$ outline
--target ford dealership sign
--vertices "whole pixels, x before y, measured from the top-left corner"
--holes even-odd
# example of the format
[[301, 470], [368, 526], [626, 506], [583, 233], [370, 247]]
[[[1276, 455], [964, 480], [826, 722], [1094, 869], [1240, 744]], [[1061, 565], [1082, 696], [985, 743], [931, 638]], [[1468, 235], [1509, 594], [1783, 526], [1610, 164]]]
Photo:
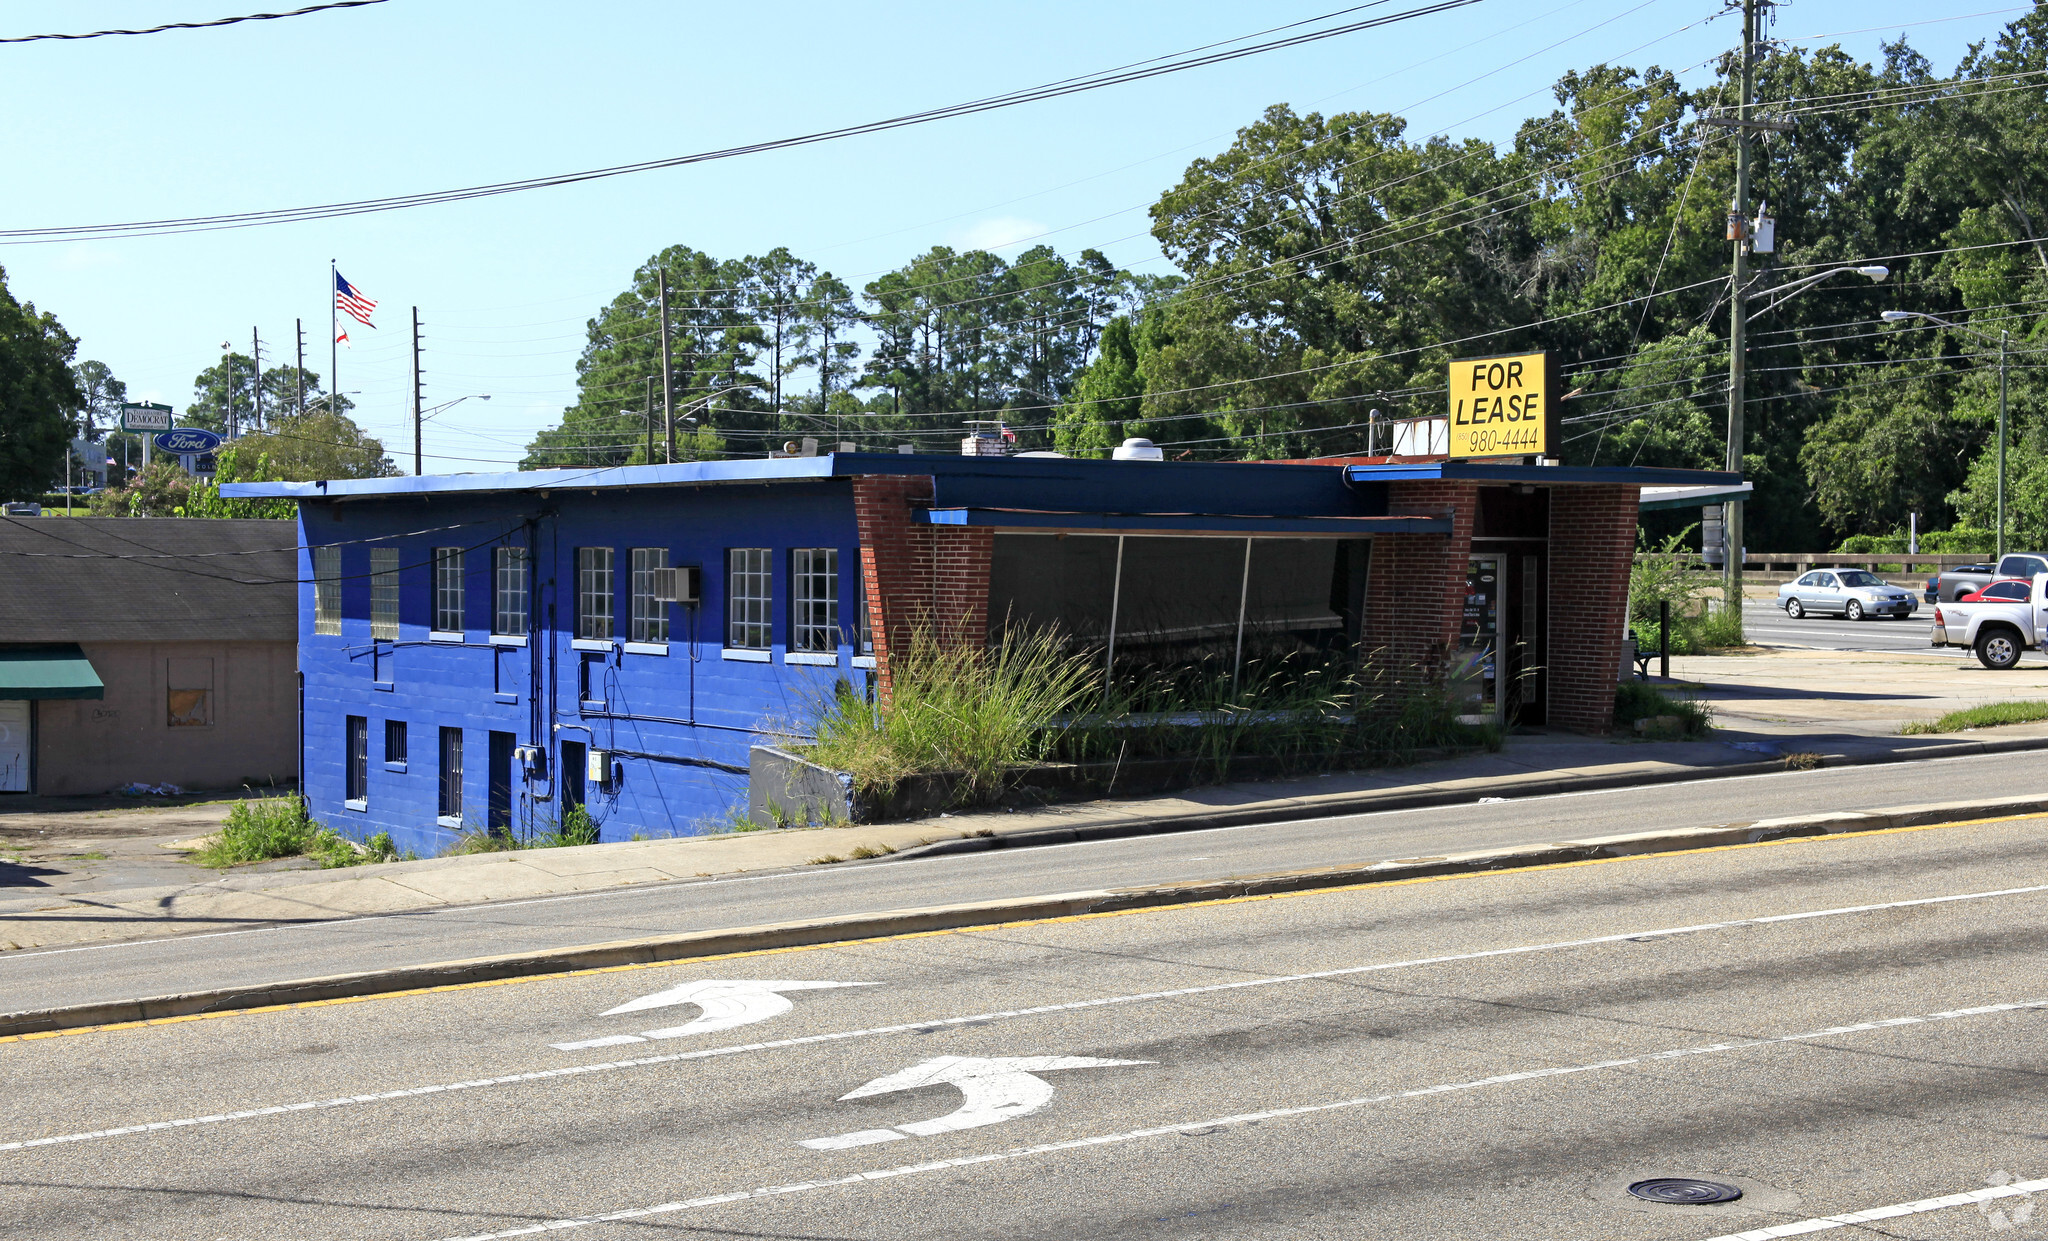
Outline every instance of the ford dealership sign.
[[175, 429], [157, 434], [154, 438], [155, 447], [165, 452], [176, 454], [191, 454], [212, 452], [222, 444], [222, 437], [216, 433], [202, 429]]

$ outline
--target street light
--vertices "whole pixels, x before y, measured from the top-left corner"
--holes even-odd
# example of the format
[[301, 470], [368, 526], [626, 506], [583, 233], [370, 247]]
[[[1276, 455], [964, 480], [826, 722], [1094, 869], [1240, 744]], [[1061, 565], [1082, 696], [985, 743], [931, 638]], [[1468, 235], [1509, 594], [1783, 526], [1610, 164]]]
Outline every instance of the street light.
[[1881, 283], [1887, 279], [1890, 273], [1886, 265], [1871, 264], [1866, 265], [1838, 267], [1819, 272], [1782, 286], [1770, 293], [1774, 300], [1761, 309], [1750, 314], [1748, 318], [1752, 320], [1776, 308], [1824, 280], [1838, 274], [1853, 273]]
[[[1996, 340], [1999, 353], [1999, 397], [1997, 426], [1996, 523], [1996, 556], [2002, 560], [2005, 547], [2006, 509], [2005, 497], [2007, 421], [2007, 360], [2009, 332], [2002, 328]], [[1987, 342], [1993, 339], [1988, 333], [1923, 312], [1896, 310], [1887, 310], [1880, 313], [1883, 321], [1896, 324], [1918, 319], [1965, 333]]]
[[[468, 394], [444, 402], [422, 412], [415, 403], [415, 476], [423, 476], [423, 427], [424, 421], [468, 399], [479, 399], [487, 401], [491, 399], [490, 394]], [[414, 398], [417, 399], [417, 384]]]
[[[1851, 265], [1822, 270], [1766, 293], [1774, 300], [1756, 312], [1746, 313], [1748, 292], [1745, 284], [1742, 243], [1738, 243], [1736, 273], [1732, 288], [1729, 402], [1727, 433], [1727, 470], [1740, 474], [1743, 465], [1744, 415], [1747, 382], [1746, 323], [1771, 311], [1827, 279], [1838, 274], [1857, 274], [1878, 283], [1888, 279], [1889, 268], [1879, 264]], [[1741, 578], [1745, 543], [1742, 500], [1730, 500], [1724, 505], [1723, 540], [1724, 606], [1733, 607], [1740, 616], [1742, 592]]]

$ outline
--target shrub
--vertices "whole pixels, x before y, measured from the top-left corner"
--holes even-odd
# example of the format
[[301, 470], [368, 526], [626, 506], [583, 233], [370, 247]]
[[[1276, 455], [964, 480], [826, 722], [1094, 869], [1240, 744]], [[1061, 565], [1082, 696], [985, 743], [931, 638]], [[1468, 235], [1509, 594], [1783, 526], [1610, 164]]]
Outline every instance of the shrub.
[[220, 831], [195, 853], [193, 860], [208, 867], [222, 868], [303, 854], [319, 830], [306, 813], [302, 799], [295, 797], [240, 801], [231, 808]]
[[1613, 720], [1616, 729], [1632, 730], [1636, 720], [1661, 716], [1674, 716], [1680, 720], [1683, 733], [1688, 736], [1702, 736], [1711, 729], [1712, 708], [1689, 695], [1674, 699], [1647, 682], [1630, 680], [1622, 682], [1617, 687]]

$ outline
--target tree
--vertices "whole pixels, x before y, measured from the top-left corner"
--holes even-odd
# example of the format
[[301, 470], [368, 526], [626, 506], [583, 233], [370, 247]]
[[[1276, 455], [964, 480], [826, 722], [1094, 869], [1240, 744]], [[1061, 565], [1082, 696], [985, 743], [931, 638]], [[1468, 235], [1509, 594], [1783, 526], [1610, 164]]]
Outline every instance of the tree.
[[317, 408], [305, 414], [278, 418], [265, 430], [247, 434], [221, 449], [217, 456], [219, 481], [303, 481], [326, 479], [391, 477], [400, 474], [381, 441], [371, 436], [345, 414]]
[[82, 429], [84, 438], [96, 440], [104, 433], [118, 429], [127, 390], [125, 383], [118, 379], [105, 363], [95, 360], [86, 360], [73, 367], [73, 375], [84, 400], [84, 425]]
[[52, 314], [37, 311], [33, 303], [19, 302], [7, 288], [4, 269], [0, 269], [0, 499], [36, 498], [65, 475], [70, 442], [78, 428], [86, 397], [69, 365], [77, 346]]

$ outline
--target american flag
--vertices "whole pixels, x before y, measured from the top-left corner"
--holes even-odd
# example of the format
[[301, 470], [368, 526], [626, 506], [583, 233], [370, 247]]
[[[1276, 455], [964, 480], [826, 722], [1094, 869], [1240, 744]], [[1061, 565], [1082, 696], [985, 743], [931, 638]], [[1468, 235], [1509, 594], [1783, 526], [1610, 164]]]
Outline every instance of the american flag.
[[366, 326], [375, 328], [369, 317], [378, 303], [366, 298], [336, 271], [335, 276], [337, 308]]

